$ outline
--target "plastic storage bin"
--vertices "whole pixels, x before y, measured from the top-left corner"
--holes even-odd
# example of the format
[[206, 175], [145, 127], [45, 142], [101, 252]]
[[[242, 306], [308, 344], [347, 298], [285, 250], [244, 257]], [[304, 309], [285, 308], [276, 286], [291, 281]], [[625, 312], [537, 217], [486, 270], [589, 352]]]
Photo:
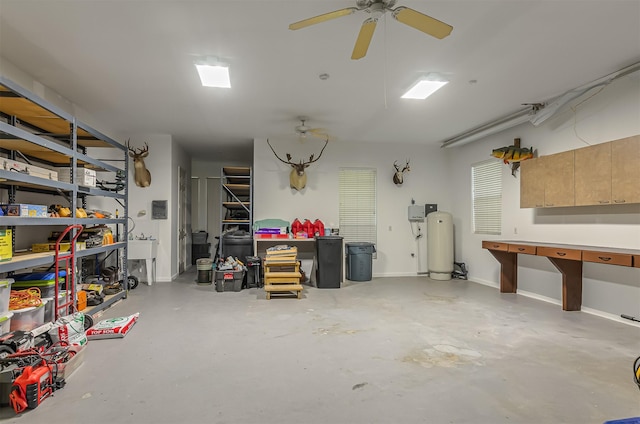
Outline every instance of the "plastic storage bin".
[[11, 320], [13, 316], [13, 312], [8, 311], [0, 315], [0, 335], [10, 332]]
[[216, 271], [215, 274], [216, 275], [215, 279], [216, 291], [220, 292], [229, 291], [241, 291], [245, 272], [244, 270], [236, 271], [228, 270], [230, 271]]
[[376, 251], [373, 243], [362, 242], [346, 243], [347, 257], [347, 279], [354, 281], [370, 281], [372, 278], [372, 254]]
[[[45, 308], [44, 313], [44, 322], [51, 322], [55, 321], [55, 317], [54, 310], [55, 306], [54, 297], [48, 298], [43, 298], [43, 301], [46, 300]], [[60, 291], [58, 298], [58, 304], [67, 303], [70, 299], [66, 299], [66, 291]], [[64, 308], [59, 311], [60, 315], [67, 315]], [[78, 296], [79, 294], [84, 291], [79, 291]]]
[[192, 233], [192, 244], [205, 244], [207, 243], [208, 233], [204, 231], [202, 231], [198, 232]]
[[[34, 287], [40, 288], [41, 294], [41, 298], [50, 298], [55, 296], [55, 285], [54, 276], [55, 272], [42, 272], [38, 273], [18, 274], [13, 276], [14, 280], [12, 287], [13, 290], [25, 290]], [[66, 278], [66, 271], [59, 271], [58, 278], [58, 283], [62, 288], [65, 284]]]
[[316, 284], [318, 288], [340, 288], [342, 268], [342, 248], [343, 238], [339, 236], [316, 236], [316, 257], [317, 259]]
[[10, 278], [8, 279], [0, 279], [0, 314], [4, 314], [9, 311], [9, 304], [10, 294], [14, 280]]
[[43, 299], [43, 304], [37, 307], [30, 307], [11, 311], [13, 314], [10, 325], [10, 331], [22, 330], [23, 331], [29, 331], [44, 324], [45, 308], [47, 301]]

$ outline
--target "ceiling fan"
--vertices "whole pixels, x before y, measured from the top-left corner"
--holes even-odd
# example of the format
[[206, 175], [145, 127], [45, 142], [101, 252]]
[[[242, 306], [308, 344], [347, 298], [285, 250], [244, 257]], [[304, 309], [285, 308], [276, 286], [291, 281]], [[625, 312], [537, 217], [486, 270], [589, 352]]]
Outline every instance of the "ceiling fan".
[[330, 139], [331, 137], [327, 133], [325, 129], [321, 128], [313, 128], [306, 125], [306, 121], [309, 119], [305, 116], [299, 116], [298, 118], [301, 122], [301, 124], [296, 126], [295, 130], [299, 137], [303, 141], [309, 136], [325, 139]]
[[366, 54], [379, 18], [384, 15], [387, 11], [391, 12], [391, 16], [398, 21], [439, 39], [444, 38], [450, 34], [453, 28], [452, 26], [410, 8], [402, 6], [392, 9], [397, 0], [356, 0], [356, 7], [351, 7], [338, 10], [293, 23], [289, 25], [289, 29], [296, 30], [319, 23], [340, 17], [350, 15], [358, 11], [364, 11], [371, 15], [363, 23], [356, 41], [351, 58], [355, 60], [363, 58]]

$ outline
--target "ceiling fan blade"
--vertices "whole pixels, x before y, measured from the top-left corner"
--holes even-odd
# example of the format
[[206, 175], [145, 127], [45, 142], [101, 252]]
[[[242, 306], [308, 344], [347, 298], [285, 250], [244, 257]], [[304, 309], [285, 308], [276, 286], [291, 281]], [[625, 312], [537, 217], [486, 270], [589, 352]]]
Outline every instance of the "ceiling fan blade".
[[392, 16], [397, 20], [420, 31], [439, 39], [443, 39], [451, 33], [453, 27], [443, 22], [410, 8], [404, 7], [399, 7], [393, 10]]
[[333, 19], [352, 14], [359, 9], [352, 7], [350, 8], [346, 8], [320, 15], [300, 21], [290, 24], [289, 27], [290, 30], [297, 30], [309, 26], [323, 22]]
[[357, 39], [354, 47], [351, 59], [356, 60], [363, 58], [366, 54], [375, 30], [377, 23], [377, 18], [369, 18], [365, 20], [361, 28]]

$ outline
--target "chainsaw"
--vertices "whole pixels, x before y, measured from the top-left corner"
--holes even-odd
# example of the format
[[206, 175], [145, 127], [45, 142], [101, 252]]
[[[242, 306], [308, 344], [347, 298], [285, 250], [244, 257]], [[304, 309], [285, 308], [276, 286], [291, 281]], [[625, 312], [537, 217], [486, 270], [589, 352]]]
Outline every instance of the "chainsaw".
[[54, 377], [51, 366], [45, 361], [41, 359], [34, 365], [30, 365], [25, 367], [21, 375], [14, 380], [9, 397], [9, 401], [11, 406], [17, 414], [22, 412], [27, 409], [35, 409], [43, 400], [52, 395], [55, 390], [64, 387], [65, 381], [61, 378]]

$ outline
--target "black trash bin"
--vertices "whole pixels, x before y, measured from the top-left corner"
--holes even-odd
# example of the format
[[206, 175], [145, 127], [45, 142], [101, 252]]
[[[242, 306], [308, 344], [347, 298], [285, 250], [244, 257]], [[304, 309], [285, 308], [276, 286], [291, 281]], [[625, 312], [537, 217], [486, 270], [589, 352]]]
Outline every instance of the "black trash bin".
[[238, 259], [242, 261], [248, 256], [253, 256], [253, 239], [251, 233], [241, 230], [239, 230], [234, 232], [225, 234], [222, 238], [222, 257], [226, 258], [230, 256]]
[[353, 281], [370, 281], [372, 278], [372, 256], [375, 251], [374, 243], [360, 242], [346, 243], [347, 257], [347, 279]]
[[316, 274], [316, 284], [318, 288], [340, 288], [342, 265], [342, 248], [343, 238], [339, 236], [319, 236], [315, 238], [316, 248], [317, 269]]

